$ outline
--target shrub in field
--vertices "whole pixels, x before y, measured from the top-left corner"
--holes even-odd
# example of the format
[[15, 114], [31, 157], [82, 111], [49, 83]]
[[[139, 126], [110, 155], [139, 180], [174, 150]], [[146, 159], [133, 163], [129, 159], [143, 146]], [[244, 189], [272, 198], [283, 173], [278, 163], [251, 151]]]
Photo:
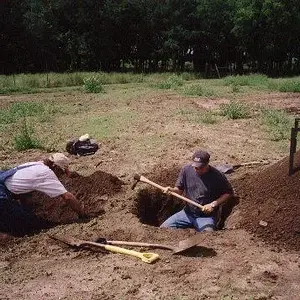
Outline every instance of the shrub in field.
[[251, 114], [250, 113], [250, 108], [246, 105], [238, 102], [232, 101], [230, 103], [226, 104], [221, 104], [220, 107], [221, 111], [221, 115], [226, 116], [230, 119], [240, 119], [249, 118]]
[[184, 88], [184, 94], [194, 96], [203, 96], [204, 94], [204, 90], [202, 86], [200, 85], [193, 84], [195, 85], [191, 85]]
[[37, 139], [33, 137], [34, 131], [32, 127], [27, 124], [26, 118], [25, 117], [21, 125], [20, 133], [15, 136], [14, 139], [14, 147], [17, 151], [21, 151], [29, 149], [34, 149], [43, 148], [40, 143]]
[[91, 93], [99, 93], [104, 91], [103, 86], [98, 77], [94, 76], [90, 76], [92, 77], [85, 78], [84, 81], [84, 88], [86, 92]]
[[184, 88], [184, 93], [185, 95], [194, 96], [198, 96], [211, 97], [216, 96], [216, 94], [213, 90], [207, 89], [198, 84], [192, 84], [194, 85], [190, 85]]
[[162, 89], [167, 89], [176, 88], [183, 85], [183, 81], [182, 77], [175, 74], [173, 74], [164, 81], [157, 84], [156, 87]]
[[262, 112], [262, 117], [263, 123], [267, 128], [267, 129], [271, 136], [272, 140], [277, 141], [283, 140], [289, 138], [292, 125], [292, 120], [291, 118], [285, 111], [272, 109], [263, 109]]

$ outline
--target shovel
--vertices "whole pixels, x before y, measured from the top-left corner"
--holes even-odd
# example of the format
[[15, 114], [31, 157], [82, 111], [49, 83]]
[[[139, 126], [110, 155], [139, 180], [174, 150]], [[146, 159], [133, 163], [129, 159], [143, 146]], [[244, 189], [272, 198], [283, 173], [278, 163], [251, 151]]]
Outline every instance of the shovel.
[[66, 244], [73, 247], [93, 246], [95, 247], [102, 248], [115, 253], [125, 254], [140, 258], [143, 262], [150, 263], [154, 262], [154, 261], [158, 260], [159, 256], [158, 254], [152, 253], [143, 253], [115, 246], [88, 241], [82, 240], [76, 238], [68, 237], [63, 237], [54, 235], [50, 235], [49, 237], [55, 240], [57, 240]]
[[172, 255], [173, 254], [178, 254], [183, 252], [197, 245], [202, 241], [203, 241], [203, 233], [201, 234], [196, 234], [193, 236], [179, 242], [177, 246], [174, 246], [162, 244], [148, 243], [138, 242], [120, 241], [116, 241], [108, 240], [104, 238], [101, 237], [97, 239], [97, 242], [108, 245], [122, 245], [133, 246], [148, 247], [166, 249], [173, 251]]
[[269, 161], [251, 161], [253, 162], [248, 162], [232, 165], [226, 164], [216, 165], [215, 168], [219, 170], [221, 172], [225, 174], [227, 174], [231, 173], [236, 169], [243, 166], [247, 166], [260, 165], [269, 164]]

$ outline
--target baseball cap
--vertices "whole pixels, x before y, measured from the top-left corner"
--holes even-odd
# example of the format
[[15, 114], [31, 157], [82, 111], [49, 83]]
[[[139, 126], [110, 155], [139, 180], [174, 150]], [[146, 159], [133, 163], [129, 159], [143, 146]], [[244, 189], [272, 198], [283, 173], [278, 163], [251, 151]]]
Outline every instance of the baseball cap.
[[55, 165], [59, 167], [63, 170], [69, 169], [68, 168], [70, 161], [71, 160], [62, 153], [54, 153], [49, 156], [49, 160], [53, 162], [54, 164]]
[[201, 167], [207, 165], [209, 163], [210, 155], [209, 153], [203, 150], [198, 150], [193, 154], [192, 159], [193, 163], [192, 164], [193, 167]]

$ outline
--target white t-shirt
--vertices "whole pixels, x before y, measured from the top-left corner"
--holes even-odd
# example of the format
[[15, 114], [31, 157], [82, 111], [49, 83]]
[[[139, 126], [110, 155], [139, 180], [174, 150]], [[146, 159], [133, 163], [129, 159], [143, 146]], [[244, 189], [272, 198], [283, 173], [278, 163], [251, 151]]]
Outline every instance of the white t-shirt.
[[9, 191], [15, 194], [19, 194], [28, 193], [34, 191], [38, 191], [42, 192], [46, 194], [52, 198], [59, 196], [67, 192], [66, 188], [62, 184], [52, 170], [42, 162], [31, 162], [20, 165], [22, 166], [29, 165], [33, 165], [28, 167], [18, 170], [14, 175], [5, 180], [5, 184]]

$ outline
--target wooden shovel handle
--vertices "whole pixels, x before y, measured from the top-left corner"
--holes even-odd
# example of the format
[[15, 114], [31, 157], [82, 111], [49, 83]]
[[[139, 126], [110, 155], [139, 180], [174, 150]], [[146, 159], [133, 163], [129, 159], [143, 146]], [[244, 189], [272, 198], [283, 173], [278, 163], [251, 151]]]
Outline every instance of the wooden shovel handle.
[[107, 244], [112, 245], [120, 245], [135, 246], [146, 247], [159, 248], [166, 249], [174, 251], [175, 247], [169, 246], [171, 245], [157, 244], [151, 243], [137, 242], [119, 241], [107, 241]]
[[[185, 197], [174, 192], [169, 192], [171, 195], [178, 198], [195, 206], [199, 208], [203, 211], [203, 206]], [[139, 180], [142, 182], [147, 183], [163, 191], [164, 191], [164, 187], [156, 183], [151, 181], [145, 177], [141, 175], [140, 174]]]

